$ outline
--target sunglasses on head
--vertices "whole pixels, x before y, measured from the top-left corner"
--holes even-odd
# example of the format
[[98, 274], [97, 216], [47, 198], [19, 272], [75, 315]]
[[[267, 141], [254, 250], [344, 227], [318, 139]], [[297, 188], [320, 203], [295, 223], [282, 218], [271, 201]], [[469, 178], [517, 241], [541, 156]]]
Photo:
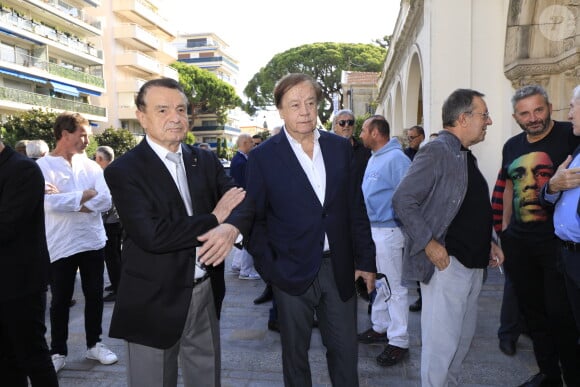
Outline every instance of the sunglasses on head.
[[348, 120], [339, 120], [338, 123], [339, 126], [343, 127], [347, 125], [350, 126], [354, 125], [354, 122], [356, 122], [352, 119]]

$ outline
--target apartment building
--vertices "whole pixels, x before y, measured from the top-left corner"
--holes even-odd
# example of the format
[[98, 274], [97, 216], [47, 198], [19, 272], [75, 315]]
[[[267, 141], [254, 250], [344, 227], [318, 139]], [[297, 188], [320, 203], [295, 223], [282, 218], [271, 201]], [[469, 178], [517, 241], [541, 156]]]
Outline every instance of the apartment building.
[[141, 128], [135, 117], [135, 109], [134, 98], [140, 87], [148, 80], [163, 77], [178, 79], [178, 72], [169, 66], [177, 60], [177, 50], [171, 43], [176, 37], [177, 31], [176, 26], [170, 23], [163, 15], [163, 2], [159, 0], [107, 0], [92, 12], [103, 21], [104, 31], [102, 47], [106, 59], [105, 64], [104, 76], [107, 86], [107, 91], [101, 101], [108, 108], [107, 127], [122, 128], [127, 129], [136, 134], [143, 133]]
[[[178, 52], [178, 60], [185, 63], [210, 71], [223, 81], [228, 83], [237, 89], [237, 77], [239, 70], [238, 61], [227, 52], [229, 45], [214, 33], [192, 33], [190, 34], [181, 34], [175, 39], [174, 44]], [[229, 147], [233, 146], [240, 133], [239, 124], [240, 118], [243, 114], [240, 109], [230, 111], [225, 125], [220, 125], [215, 114], [198, 109], [194, 110], [194, 121], [192, 125], [192, 130], [198, 143], [204, 142], [209, 144], [214, 150], [217, 146], [218, 139], [225, 138]]]
[[102, 23], [85, 10], [100, 7], [100, 0], [0, 0], [0, 121], [13, 114], [35, 108], [45, 108], [55, 111], [74, 111], [83, 113], [96, 127], [107, 120], [107, 108], [99, 99], [105, 91], [104, 60], [101, 44], [103, 33]]
[[75, 111], [83, 114], [89, 119], [96, 133], [110, 127], [128, 129], [137, 134], [143, 132], [135, 118], [134, 96], [142, 84], [151, 79], [163, 77], [178, 79], [178, 72], [168, 66], [177, 60], [177, 51], [171, 42], [176, 36], [176, 29], [161, 14], [161, 0], [0, 0], [0, 120], [9, 115], [34, 108], [45, 108], [55, 111]]

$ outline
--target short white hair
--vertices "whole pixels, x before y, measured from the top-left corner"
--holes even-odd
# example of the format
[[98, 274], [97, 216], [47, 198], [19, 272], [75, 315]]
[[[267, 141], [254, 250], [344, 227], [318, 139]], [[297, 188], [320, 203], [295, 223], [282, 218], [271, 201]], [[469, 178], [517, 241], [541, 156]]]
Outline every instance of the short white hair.
[[29, 158], [37, 159], [42, 157], [46, 155], [49, 151], [49, 147], [47, 143], [43, 140], [30, 140], [26, 145], [26, 153]]

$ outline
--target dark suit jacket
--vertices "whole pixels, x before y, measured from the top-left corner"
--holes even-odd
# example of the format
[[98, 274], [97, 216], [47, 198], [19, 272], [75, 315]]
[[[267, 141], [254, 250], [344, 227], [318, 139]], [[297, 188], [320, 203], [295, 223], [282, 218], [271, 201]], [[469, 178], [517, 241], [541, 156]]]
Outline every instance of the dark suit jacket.
[[243, 188], [247, 187], [246, 186], [246, 178], [245, 174], [247, 159], [242, 153], [238, 151], [234, 156], [231, 161], [230, 166], [230, 174], [233, 178], [237, 185]]
[[[218, 159], [212, 152], [182, 144], [183, 157], [195, 216], [188, 216], [179, 192], [167, 168], [144, 139], [140, 144], [110, 164], [103, 172], [126, 233], [122, 254], [122, 270], [117, 296], [110, 327], [110, 336], [147, 346], [166, 349], [175, 344], [181, 336], [191, 298], [195, 267], [195, 247], [200, 245], [196, 237], [219, 225], [216, 218], [211, 212], [223, 194], [235, 185], [232, 179], [227, 175]], [[242, 202], [225, 222], [235, 226], [246, 235], [251, 224], [251, 213]], [[223, 281], [223, 263], [219, 272], [210, 271], [213, 281]]]
[[321, 264], [325, 232], [328, 237], [336, 282], [341, 298], [345, 301], [354, 294], [354, 268], [376, 273], [375, 256], [375, 246], [371, 236], [369, 223], [360, 186], [355, 177], [352, 147], [348, 140], [321, 130], [319, 141], [326, 171], [326, 184], [325, 203], [321, 204], [293, 151], [284, 132], [274, 136], [250, 152], [246, 173], [248, 195], [255, 203], [255, 221], [247, 247], [254, 259], [256, 268], [265, 280], [292, 295], [300, 295], [309, 287], [317, 275]]
[[0, 302], [14, 299], [47, 289], [49, 268], [50, 263], [46, 240], [44, 216], [44, 177], [36, 162], [6, 146], [0, 154]]

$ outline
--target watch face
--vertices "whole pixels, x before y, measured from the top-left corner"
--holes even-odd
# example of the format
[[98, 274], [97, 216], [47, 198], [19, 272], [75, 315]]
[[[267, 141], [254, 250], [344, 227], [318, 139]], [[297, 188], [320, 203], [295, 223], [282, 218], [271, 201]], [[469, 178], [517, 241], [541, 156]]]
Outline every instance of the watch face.
[[552, 5], [547, 7], [541, 12], [539, 20], [539, 28], [544, 37], [552, 41], [561, 41], [567, 38], [575, 36], [575, 26], [576, 24], [574, 15], [567, 6], [559, 5]]

